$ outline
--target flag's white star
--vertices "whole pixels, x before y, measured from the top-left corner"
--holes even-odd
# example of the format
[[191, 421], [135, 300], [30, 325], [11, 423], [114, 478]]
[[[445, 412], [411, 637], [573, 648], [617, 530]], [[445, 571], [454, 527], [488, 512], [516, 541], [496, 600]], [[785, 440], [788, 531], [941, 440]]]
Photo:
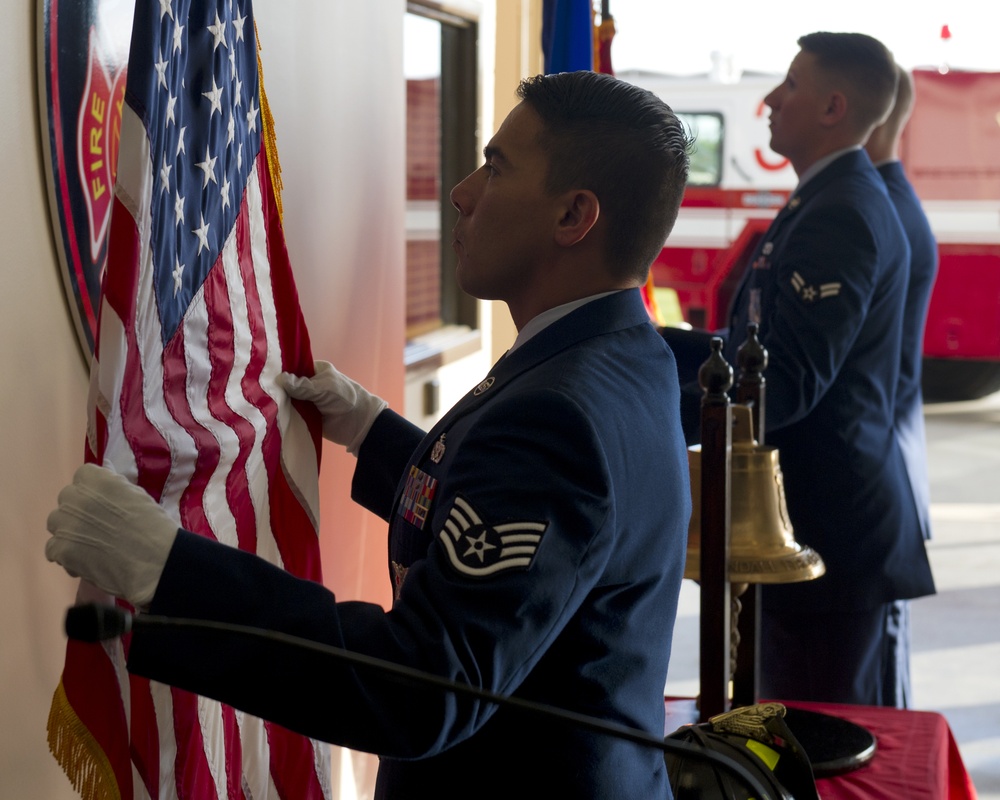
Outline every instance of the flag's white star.
[[178, 142], [176, 155], [186, 154], [186, 147], [185, 143], [186, 127], [188, 126], [181, 126], [178, 137]]
[[234, 140], [235, 136], [235, 117], [231, 113], [228, 119], [227, 130], [227, 145], [231, 144]]
[[169, 191], [169, 178], [172, 165], [168, 165], [164, 154], [162, 158], [161, 166], [159, 174], [160, 176], [162, 189], [165, 191]]
[[185, 267], [185, 265], [180, 264], [179, 259], [175, 258], [175, 267], [172, 273], [172, 275], [174, 282], [173, 296], [176, 297], [178, 292], [182, 286], [182, 278]]
[[225, 41], [225, 22], [221, 20], [217, 12], [216, 11], [215, 23], [208, 26], [208, 30], [214, 35], [213, 52], [220, 44], [225, 47], [228, 47]]
[[173, 52], [182, 51], [182, 39], [185, 26], [176, 24], [173, 33]]
[[247, 113], [248, 128], [250, 132], [256, 132], [257, 118], [259, 111], [254, 100], [251, 100], [251, 105], [250, 109]]
[[237, 74], [236, 51], [235, 48], [230, 50], [229, 55], [229, 60], [231, 67], [231, 77], [235, 80]]
[[167, 59], [163, 59], [161, 53], [160, 60], [154, 63], [155, 70], [157, 75], [157, 83], [164, 88], [167, 88], [167, 84], [165, 74], [168, 63]]
[[162, 20], [163, 16], [168, 15], [173, 20], [173, 15], [171, 7], [171, 0], [159, 0], [161, 19]]
[[235, 33], [235, 42], [244, 41], [244, 34], [243, 27], [247, 17], [242, 16], [241, 11], [237, 9], [237, 16], [234, 17], [232, 21]]
[[235, 108], [240, 107], [241, 103], [242, 87], [242, 81], [237, 78], [235, 82], [233, 102], [233, 107]]
[[210, 91], [201, 93], [211, 102], [210, 117], [217, 111], [221, 114], [221, 96], [223, 91], [223, 87], [218, 87], [215, 82], [215, 77], [213, 74], [212, 83], [212, 88]]
[[242, 169], [242, 152], [243, 144], [241, 141], [238, 145], [237, 158], [237, 165], [238, 169]]
[[222, 208], [227, 208], [230, 204], [230, 183], [227, 177], [224, 177], [223, 181], [220, 187]]
[[175, 224], [179, 225], [184, 223], [185, 219], [184, 210], [184, 198], [177, 192], [175, 195], [174, 209], [175, 213]]
[[199, 244], [197, 254], [200, 254], [203, 249], [209, 249], [208, 234], [210, 224], [205, 222], [203, 212], [201, 215], [201, 226], [191, 231], [199, 238]]
[[206, 153], [205, 160], [201, 162], [197, 162], [195, 166], [203, 170], [204, 174], [204, 179], [203, 188], [207, 187], [209, 181], [218, 183], [214, 170], [217, 158], [211, 156], [208, 146], [206, 146]]
[[169, 95], [166, 107], [166, 121], [169, 123], [175, 123], [175, 109], [177, 98], [171, 95]]

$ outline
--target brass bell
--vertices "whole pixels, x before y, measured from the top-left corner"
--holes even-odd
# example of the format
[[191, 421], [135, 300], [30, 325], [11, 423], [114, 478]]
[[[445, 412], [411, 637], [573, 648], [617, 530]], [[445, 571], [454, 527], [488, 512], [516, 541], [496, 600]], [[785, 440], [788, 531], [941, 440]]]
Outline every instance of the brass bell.
[[[733, 409], [733, 430], [731, 456], [731, 497], [730, 542], [728, 568], [729, 581], [734, 584], [778, 584], [811, 580], [824, 574], [825, 566], [819, 554], [811, 548], [795, 541], [786, 506], [782, 476], [776, 448], [757, 444], [754, 440], [749, 406], [734, 405]], [[700, 576], [701, 541], [700, 512], [701, 480], [701, 447], [697, 445], [688, 448], [693, 507], [690, 523], [685, 578], [698, 580]]]

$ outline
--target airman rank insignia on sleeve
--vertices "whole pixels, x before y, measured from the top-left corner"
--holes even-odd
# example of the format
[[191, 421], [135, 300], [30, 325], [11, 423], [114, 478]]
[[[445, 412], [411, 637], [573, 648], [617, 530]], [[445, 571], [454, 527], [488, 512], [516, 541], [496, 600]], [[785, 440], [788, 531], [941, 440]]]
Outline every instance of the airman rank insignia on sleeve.
[[407, 521], [421, 530], [424, 528], [437, 485], [437, 480], [413, 465], [410, 469], [408, 477], [398, 505], [398, 513]]
[[487, 577], [509, 569], [529, 569], [549, 523], [532, 521], [511, 522], [495, 525], [484, 522], [468, 501], [461, 497], [456, 497], [448, 516], [438, 537], [448, 556], [450, 563], [459, 573], [473, 577]]
[[829, 282], [816, 286], [811, 284], [807, 284], [802, 276], [797, 271], [793, 273], [790, 281], [795, 292], [804, 302], [811, 303], [821, 299], [839, 295], [841, 287], [841, 282]]

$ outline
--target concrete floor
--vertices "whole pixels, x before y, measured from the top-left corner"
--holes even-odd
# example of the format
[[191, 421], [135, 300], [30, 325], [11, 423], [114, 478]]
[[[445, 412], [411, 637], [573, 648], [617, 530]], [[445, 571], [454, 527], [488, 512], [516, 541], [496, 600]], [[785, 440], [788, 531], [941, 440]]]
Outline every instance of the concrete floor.
[[[928, 460], [931, 485], [933, 538], [928, 547], [938, 591], [936, 595], [912, 603], [913, 649], [911, 666], [916, 708], [938, 712], [946, 716], [981, 800], [1000, 800], [1000, 393], [979, 401], [927, 406], [925, 415], [928, 435]], [[698, 586], [686, 580], [682, 589], [666, 693], [675, 696], [695, 696], [698, 691]]]

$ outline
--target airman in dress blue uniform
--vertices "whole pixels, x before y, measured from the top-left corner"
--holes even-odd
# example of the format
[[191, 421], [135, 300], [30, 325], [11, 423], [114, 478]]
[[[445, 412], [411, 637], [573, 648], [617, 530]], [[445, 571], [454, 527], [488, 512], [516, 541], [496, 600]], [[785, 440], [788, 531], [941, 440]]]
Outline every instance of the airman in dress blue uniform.
[[791, 160], [800, 180], [791, 200], [775, 219], [737, 291], [732, 308], [727, 358], [734, 361], [739, 341], [735, 333], [755, 321], [767, 353], [766, 441], [779, 449], [789, 513], [797, 540], [818, 550], [827, 565], [826, 576], [811, 582], [764, 588], [761, 692], [767, 697], [867, 704], [901, 705], [906, 699], [908, 632], [900, 630], [900, 601], [932, 593], [934, 588], [917, 511], [895, 425], [910, 249], [882, 180], [861, 145], [890, 108], [896, 82], [895, 64], [882, 43], [861, 34], [816, 33], [803, 37], [785, 80], [764, 100], [771, 109], [771, 147]]

